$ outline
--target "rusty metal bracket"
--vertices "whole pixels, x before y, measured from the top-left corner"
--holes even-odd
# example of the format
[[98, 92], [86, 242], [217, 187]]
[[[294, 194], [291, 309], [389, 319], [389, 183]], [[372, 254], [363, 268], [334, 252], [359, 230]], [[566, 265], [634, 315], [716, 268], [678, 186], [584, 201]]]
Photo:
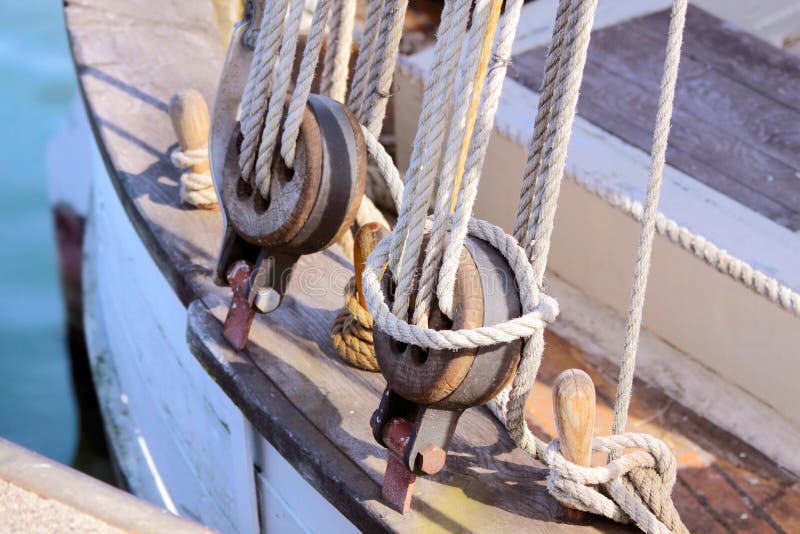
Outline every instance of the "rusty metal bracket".
[[249, 304], [247, 296], [250, 277], [252, 270], [252, 265], [245, 261], [239, 260], [231, 267], [228, 273], [227, 280], [232, 290], [233, 295], [223, 327], [223, 336], [238, 350], [242, 350], [246, 344], [249, 331], [253, 321], [255, 313]]

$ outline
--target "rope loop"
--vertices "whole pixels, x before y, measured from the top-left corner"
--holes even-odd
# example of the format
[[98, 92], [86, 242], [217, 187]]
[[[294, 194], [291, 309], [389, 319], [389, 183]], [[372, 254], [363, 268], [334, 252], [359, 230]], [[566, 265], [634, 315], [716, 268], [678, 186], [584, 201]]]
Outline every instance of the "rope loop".
[[484, 240], [496, 248], [507, 261], [515, 275], [520, 290], [524, 313], [521, 317], [494, 325], [472, 329], [450, 330], [436, 330], [412, 324], [395, 316], [386, 304], [380, 281], [381, 274], [390, 257], [391, 235], [381, 241], [366, 262], [362, 282], [367, 307], [373, 318], [373, 323], [395, 340], [424, 348], [456, 350], [486, 346], [528, 338], [541, 331], [558, 316], [559, 310], [556, 300], [544, 294], [534, 292], [528, 281], [533, 277], [531, 264], [514, 239], [499, 228], [485, 221], [472, 218], [469, 223], [468, 234]]
[[603, 437], [595, 437], [593, 441], [593, 451], [619, 456], [625, 449], [637, 449], [610, 461], [607, 465], [595, 467], [580, 466], [566, 460], [560, 453], [560, 440], [555, 439], [548, 445], [544, 460], [549, 467], [547, 485], [549, 493], [565, 506], [604, 516], [618, 522], [627, 523], [633, 521], [647, 533], [689, 532], [682, 523], [671, 499], [671, 493], [676, 480], [676, 461], [669, 447], [662, 441], [648, 434], [627, 433]]
[[208, 162], [208, 151], [207, 146], [195, 149], [184, 151], [177, 148], [170, 153], [170, 162], [178, 169], [183, 171], [180, 178], [180, 195], [181, 201], [196, 207], [208, 209], [216, 206], [218, 202], [216, 191], [214, 187], [210, 171], [202, 172], [194, 172], [189, 169]]

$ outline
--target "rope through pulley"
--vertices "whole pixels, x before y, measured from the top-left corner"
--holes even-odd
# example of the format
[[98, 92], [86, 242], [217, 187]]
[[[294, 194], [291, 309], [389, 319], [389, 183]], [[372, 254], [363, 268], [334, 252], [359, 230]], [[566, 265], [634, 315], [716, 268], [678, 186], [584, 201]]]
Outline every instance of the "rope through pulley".
[[[357, 116], [369, 112], [370, 121], [382, 121], [381, 111], [370, 102], [381, 102], [372, 95], [385, 81], [385, 77], [365, 78], [367, 104], [351, 109], [344, 104], [353, 29], [354, 0], [320, 0], [316, 4], [301, 55], [297, 50], [305, 0], [251, 0], [246, 6], [245, 17], [233, 34], [216, 100], [211, 140], [212, 174], [224, 208], [226, 228], [217, 269], [217, 280], [232, 287], [234, 295], [223, 330], [227, 339], [238, 349], [244, 348], [255, 312], [269, 313], [281, 304], [295, 263], [301, 255], [319, 251], [348, 236], [354, 219], [382, 217], [371, 202], [363, 196], [368, 153], [383, 161], [371, 131], [360, 124]], [[406, 3], [387, 0], [377, 7], [382, 31], [394, 32], [396, 19], [402, 19]], [[323, 45], [327, 38], [328, 46], [323, 58], [320, 86], [329, 95], [311, 94]], [[375, 49], [385, 63], [391, 63], [397, 48]], [[299, 63], [296, 77], [292, 80], [293, 66]]]
[[[471, 216], [487, 142], [522, 2], [508, 2], [494, 44], [493, 61], [480, 96], [482, 113], [476, 120], [474, 132], [469, 132], [469, 102], [475, 98], [476, 77], [481, 71], [481, 40], [492, 37], [489, 0], [475, 2], [469, 27], [464, 23], [471, 2], [452, 0], [445, 5], [408, 172], [404, 198], [392, 237], [383, 241], [369, 258], [363, 276], [365, 299], [374, 322], [376, 344], [396, 359], [378, 357], [389, 385], [372, 423], [376, 439], [392, 450], [387, 476], [395, 471], [398, 462], [413, 473], [425, 474], [425, 438], [447, 446], [457, 417], [449, 419], [450, 435], [438, 435], [424, 424], [427, 417], [443, 422], [440, 410], [460, 411], [478, 401], [454, 402], [462, 391], [458, 385], [442, 396], [428, 395], [396, 377], [415, 374], [414, 365], [425, 365], [437, 350], [472, 350], [525, 340], [512, 383], [498, 394], [493, 407], [518, 445], [552, 467], [549, 487], [554, 496], [568, 504], [621, 521], [633, 520], [647, 532], [685, 531], [669, 497], [674, 480], [674, 460], [665, 444], [648, 436], [627, 434], [595, 439], [595, 448], [612, 454], [608, 467], [580, 469], [560, 456], [558, 440], [548, 445], [534, 437], [524, 420], [524, 404], [540, 366], [544, 344], [543, 329], [558, 311], [555, 302], [541, 292], [557, 204], [597, 0], [562, 0], [558, 7], [524, 179], [514, 238]], [[621, 367], [614, 432], [622, 430], [629, 395], [655, 216], [686, 9], [686, 0], [676, 0], [673, 9], [654, 145], [648, 198], [639, 250], [625, 353]], [[522, 315], [498, 323], [451, 330], [448, 324], [465, 324], [464, 295], [459, 289], [466, 262], [477, 262], [475, 237], [498, 249], [517, 282]], [[392, 448], [396, 432], [409, 427], [402, 449]], [[399, 509], [408, 504], [408, 494], [387, 496]], [[470, 147], [461, 179], [458, 149]], [[645, 449], [618, 458], [625, 446]], [[603, 483], [603, 492], [583, 486]], [[438, 313], [443, 314], [431, 328], [427, 323]], [[432, 219], [427, 214], [436, 188]], [[457, 198], [455, 212], [449, 212], [453, 197]], [[397, 368], [396, 358], [409, 362]], [[389, 275], [380, 275], [388, 262]], [[404, 427], [405, 417], [416, 422]], [[470, 356], [459, 352], [453, 360]]]

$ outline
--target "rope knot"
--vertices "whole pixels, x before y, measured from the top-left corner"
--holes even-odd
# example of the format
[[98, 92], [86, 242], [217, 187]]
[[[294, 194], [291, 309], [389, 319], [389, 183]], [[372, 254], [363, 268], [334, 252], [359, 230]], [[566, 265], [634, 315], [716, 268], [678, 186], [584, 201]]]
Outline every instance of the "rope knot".
[[612, 454], [619, 454], [628, 449], [637, 449], [610, 461], [606, 466], [584, 467], [568, 461], [560, 454], [560, 443], [557, 438], [549, 444], [545, 457], [549, 470], [547, 485], [549, 493], [565, 506], [604, 516], [619, 522], [634, 522], [646, 532], [668, 533], [673, 532], [688, 532], [671, 500], [671, 494], [676, 478], [676, 461], [669, 447], [661, 440], [645, 434], [629, 433], [605, 437], [595, 437], [592, 450]]
[[210, 171], [195, 172], [191, 169], [208, 163], [208, 151], [207, 146], [195, 149], [184, 151], [177, 148], [170, 153], [170, 160], [175, 167], [183, 171], [180, 180], [180, 195], [181, 201], [196, 207], [208, 209], [214, 208], [218, 202]]
[[368, 311], [360, 304], [356, 291], [355, 277], [349, 280], [345, 290], [345, 307], [337, 316], [331, 329], [331, 341], [335, 349], [342, 359], [354, 366], [365, 370], [375, 372], [379, 370], [373, 344], [373, 320]]

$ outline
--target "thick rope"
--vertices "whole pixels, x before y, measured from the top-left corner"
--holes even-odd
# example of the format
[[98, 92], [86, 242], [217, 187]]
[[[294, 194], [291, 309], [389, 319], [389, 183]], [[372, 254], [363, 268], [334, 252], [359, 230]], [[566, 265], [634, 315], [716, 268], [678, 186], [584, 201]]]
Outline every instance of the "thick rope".
[[331, 13], [329, 23], [330, 27], [323, 65], [323, 69], [320, 84], [320, 92], [339, 102], [344, 102], [346, 94], [352, 48], [354, 25], [356, 10], [356, 0], [335, 0]]
[[377, 43], [377, 38], [383, 12], [385, 0], [374, 0], [370, 2], [359, 46], [359, 51], [352, 83], [348, 100], [348, 106], [362, 125], [362, 110], [367, 91], [367, 84], [368, 74], [374, 60], [374, 54]]
[[374, 55], [367, 82], [365, 100], [358, 120], [377, 136], [382, 129], [387, 103], [391, 93], [391, 89], [400, 42], [403, 30], [408, 0], [384, 0], [384, 15], [377, 38], [377, 44], [374, 50]]
[[[492, 65], [488, 73], [486, 85], [480, 104], [481, 109], [471, 141], [463, 178], [454, 214], [451, 235], [443, 254], [441, 268], [438, 274], [437, 293], [441, 310], [450, 317], [452, 313], [452, 305], [458, 262], [466, 235], [467, 222], [472, 213], [488, 145], [499, 103], [502, 87], [511, 58], [511, 50], [523, 3], [519, 0], [507, 2], [504, 16], [501, 20], [498, 39], [492, 54]], [[437, 206], [443, 213], [447, 206]], [[422, 284], [426, 279], [426, 274], [423, 269]], [[428, 255], [434, 251], [429, 243]], [[431, 268], [430, 278], [437, 273]], [[438, 225], [434, 224], [434, 231]]]
[[[686, 532], [670, 497], [675, 478], [674, 458], [666, 445], [648, 436], [642, 436], [639, 444], [629, 442], [610, 450], [612, 461], [608, 466], [591, 470], [567, 462], [557, 452], [557, 441], [549, 447], [544, 461], [552, 467], [548, 487], [553, 495], [565, 504], [609, 517], [618, 521], [631, 518], [646, 532]], [[565, 98], [566, 108], [558, 105], [559, 91], [546, 85], [542, 92], [545, 106], [550, 106], [545, 119], [538, 117], [530, 150], [516, 232], [533, 256], [535, 275], [539, 285], [543, 279], [560, 183], [563, 172], [571, 122], [574, 117], [580, 78], [569, 82], [569, 76], [574, 74], [577, 65], [564, 62], [563, 53], [559, 73], [551, 72], [554, 62], [547, 58], [545, 80], [562, 80], [575, 93]], [[633, 292], [628, 334], [615, 407], [615, 435], [623, 427], [631, 394], [633, 366], [643, 303], [643, 295], [654, 231], [657, 201], [664, 161], [686, 6], [685, 0], [677, 0], [674, 5], [654, 145], [648, 201], [642, 235]], [[513, 436], [522, 435], [526, 444], [533, 440], [533, 453], [540, 454], [541, 450], [522, 419], [515, 422], [512, 418], [513, 386], [504, 409], [499, 410], [506, 418]], [[571, 38], [557, 21], [550, 53], [569, 44]], [[543, 133], [553, 124], [562, 127], [558, 114], [565, 110], [569, 127], [566, 132]], [[618, 458], [625, 447], [644, 447], [648, 453], [634, 453]], [[543, 342], [535, 338], [528, 342], [536, 345], [536, 362], [540, 361]], [[588, 486], [602, 483], [611, 500]], [[575, 15], [560, 7], [558, 18], [569, 16], [570, 26]], [[527, 218], [522, 213], [529, 202], [533, 208]], [[604, 476], [593, 479], [585, 475], [599, 473]], [[582, 43], [583, 37], [579, 34], [575, 36], [575, 43]], [[622, 465], [628, 466], [628, 470], [619, 470]]]
[[208, 162], [208, 149], [204, 147], [186, 151], [178, 149], [173, 150], [170, 155], [171, 162], [177, 168], [183, 170], [180, 179], [180, 198], [182, 202], [202, 209], [214, 209], [218, 204], [218, 200], [211, 176], [210, 171], [199, 173], [188, 170], [196, 165]]
[[[465, 38], [467, 17], [471, 3], [469, 0], [452, 0], [445, 5], [436, 45], [430, 79], [426, 86], [417, 133], [414, 141], [410, 163], [406, 178], [408, 192], [399, 211], [398, 221], [393, 235], [390, 268], [397, 285], [393, 310], [398, 317], [406, 317], [410, 299], [412, 278], [417, 267], [423, 236], [422, 221], [427, 219], [428, 208], [433, 192], [435, 175], [446, 139], [447, 116], [445, 112], [453, 96], [454, 86], [459, 65], [463, 65], [463, 59], [456, 62], [461, 55], [462, 44]], [[475, 5], [478, 13], [485, 11], [488, 4], [485, 0]], [[463, 93], [466, 89], [467, 77], [461, 77], [459, 87]]]
[[[544, 124], [538, 140], [535, 132], [528, 158], [539, 162], [528, 166], [523, 181], [523, 193], [519, 209], [525, 223], [519, 226], [526, 231], [535, 233], [537, 246], [527, 248], [526, 256], [532, 258], [533, 279], [531, 283], [537, 291], [541, 288], [546, 261], [539, 255], [530, 256], [531, 251], [537, 254], [548, 254], [559, 188], [566, 160], [566, 151], [576, 110], [578, 94], [597, 0], [561, 0], [546, 65], [551, 71], [545, 73], [545, 78], [551, 86], [543, 88], [543, 93], [552, 95], [544, 103], [540, 102], [536, 123]], [[496, 399], [496, 413], [505, 422], [511, 436], [520, 447], [543, 461], [546, 445], [532, 434], [525, 421], [525, 402], [538, 373], [544, 348], [544, 336], [542, 331], [536, 333], [525, 342], [521, 361], [512, 385]], [[524, 203], [525, 197], [534, 186], [540, 191], [530, 195], [538, 209], [530, 211]], [[542, 148], [540, 157], [536, 152], [539, 144]], [[530, 245], [529, 241], [521, 240], [523, 244]], [[515, 238], [520, 240], [521, 230]]]
[[[367, 309], [362, 306], [356, 294], [356, 286], [355, 277], [351, 277], [346, 288], [345, 297], [345, 306], [336, 317], [331, 328], [330, 338], [335, 351], [346, 362], [356, 367], [369, 371], [377, 372], [379, 369], [374, 350], [372, 330], [373, 326], [372, 318]], [[387, 189], [392, 194], [396, 207], [402, 203], [403, 184], [391, 158], [377, 139], [366, 127], [361, 126], [367, 143], [369, 157], [379, 170]], [[380, 210], [365, 195], [356, 215], [356, 223], [360, 226], [375, 221], [387, 228], [391, 227]], [[348, 231], [339, 243], [346, 252], [353, 250], [353, 241], [352, 232]], [[354, 260], [351, 253], [350, 260]]]
[[[426, 326], [432, 302], [436, 275], [442, 263], [446, 237], [454, 238], [458, 229], [450, 227], [452, 198], [457, 194], [455, 190], [460, 155], [465, 144], [472, 148], [473, 132], [467, 132], [470, 108], [477, 82], [476, 78], [482, 67], [482, 49], [488, 36], [492, 3], [499, 0], [485, 0], [475, 4], [472, 14], [472, 21], [458, 66], [455, 88], [451, 98], [456, 103], [452, 114], [450, 130], [438, 179], [439, 185], [435, 196], [434, 211], [434, 221], [424, 258], [413, 318], [415, 324]], [[409, 255], [395, 292], [395, 298], [404, 298], [411, 293], [410, 279], [404, 278], [404, 273], [412, 269], [416, 271], [420, 250], [416, 247], [409, 249]], [[445, 296], [445, 301], [439, 303], [439, 307], [447, 316], [451, 317], [452, 292]], [[422, 238], [422, 226], [417, 223], [409, 235], [409, 241], [414, 242]], [[460, 262], [461, 246], [457, 250], [458, 258], [455, 264], [456, 270]], [[394, 313], [404, 316], [405, 310], [396, 308]], [[467, 221], [461, 221], [465, 233]], [[461, 186], [465, 186], [465, 180], [461, 179]], [[458, 208], [463, 206], [459, 201]]]
[[288, 166], [293, 169], [297, 142], [302, 121], [315, 73], [331, 8], [332, 0], [318, 0], [312, 20], [290, 104], [284, 121], [281, 142], [281, 153]]
[[[556, 301], [541, 293], [560, 187], [597, 0], [561, 0], [546, 64], [545, 82], [532, 138], [514, 239], [486, 222], [469, 218], [484, 151], [493, 119], [492, 92], [501, 86], [490, 82], [481, 98], [488, 112], [470, 143], [470, 163], [459, 190], [457, 213], [445, 217], [445, 208], [453, 193], [452, 164], [455, 143], [464, 141], [464, 104], [477, 65], [474, 61], [475, 35], [481, 32], [487, 2], [478, 0], [473, 13], [472, 32], [467, 38], [443, 18], [440, 40], [456, 35], [459, 43], [467, 39], [460, 58], [455, 88], [436, 86], [452, 72], [453, 62], [443, 63], [444, 69], [436, 69], [423, 99], [423, 115], [414, 148], [405, 200], [394, 195], [401, 208], [398, 226], [392, 238], [384, 239], [367, 261], [362, 279], [366, 303], [375, 324], [396, 340], [425, 348], [456, 350], [524, 339], [523, 356], [512, 386], [502, 392], [493, 408], [504, 422], [516, 444], [551, 466], [547, 489], [564, 504], [623, 522], [633, 521], [646, 532], [687, 532], [670, 498], [676, 478], [675, 459], [666, 444], [650, 436], [618, 433], [623, 427], [631, 392], [634, 361], [653, 235], [658, 225], [657, 201], [661, 181], [687, 0], [676, 0], [673, 11], [653, 149], [651, 171], [631, 300], [631, 309], [615, 412], [614, 436], [595, 439], [594, 448], [612, 455], [609, 465], [587, 469], [566, 461], [559, 451], [558, 439], [547, 446], [530, 432], [524, 418], [524, 405], [539, 367], [544, 346], [543, 329], [558, 314]], [[408, 303], [396, 305], [401, 285], [410, 285], [420, 251], [415, 239], [432, 226], [432, 234], [441, 237], [467, 226], [467, 233], [490, 242], [506, 258], [516, 277], [524, 316], [504, 323], [470, 330], [434, 330], [425, 327], [424, 319], [430, 307], [416, 312], [412, 323], [406, 322]], [[443, 139], [422, 145], [431, 133], [422, 120], [443, 121], [438, 109], [425, 107], [442, 101], [443, 95], [456, 99], [432, 223], [427, 215], [433, 183], [430, 162], [441, 158]], [[430, 299], [430, 290], [439, 255], [448, 256], [440, 238], [426, 250], [422, 284], [429, 293], [418, 292], [417, 303]], [[387, 262], [399, 282], [394, 311], [386, 306], [379, 280]], [[439, 283], [455, 274], [442, 267]], [[445, 52], [437, 46], [433, 62], [441, 61]], [[451, 237], [450, 245], [460, 254], [460, 243]], [[446, 4], [445, 13], [452, 14], [456, 2]], [[626, 448], [643, 449], [619, 457]], [[507, 8], [513, 13], [518, 5], [512, 2]], [[502, 51], [502, 33], [496, 49]], [[438, 298], [446, 300], [446, 287]], [[392, 172], [386, 163], [386, 177]]]
[[[545, 295], [540, 295], [538, 305], [531, 307], [534, 297], [531, 285], [520, 284], [522, 307], [530, 310], [520, 317], [497, 324], [473, 329], [449, 330], [436, 330], [409, 323], [396, 317], [386, 305], [380, 282], [381, 275], [389, 257], [391, 241], [388, 237], [381, 241], [366, 262], [362, 282], [365, 300], [369, 311], [373, 318], [373, 323], [395, 340], [429, 349], [458, 350], [511, 342], [528, 337], [541, 330], [558, 315], [558, 306], [555, 300]], [[482, 220], [470, 219], [469, 234], [486, 241], [498, 250], [509, 264], [518, 282], [532, 280], [532, 268], [523, 251], [512, 237], [504, 233], [500, 228]]]
[[289, 0], [276, 0], [267, 3], [260, 25], [252, 62], [241, 103], [240, 129], [243, 137], [240, 150], [239, 163], [243, 179], [252, 183], [260, 135], [268, 105], [276, 59], [281, 45], [281, 38]]
[[612, 428], [612, 433], [618, 434], [624, 431], [632, 392], [636, 356], [641, 326], [648, 275], [650, 267], [656, 220], [670, 127], [688, 0], [675, 0], [672, 11], [655, 129], [651, 153], [650, 174], [638, 247], [630, 301], [625, 343], [621, 361]]
[[[565, 461], [557, 450], [558, 442], [551, 443], [549, 447], [534, 437], [526, 443], [524, 438], [517, 441], [545, 462], [552, 465], [548, 486], [551, 492], [565, 504], [604, 515], [618, 521], [626, 522], [632, 519], [647, 532], [686, 532], [670, 499], [671, 489], [675, 482], [674, 459], [666, 445], [650, 436], [627, 435], [595, 439], [596, 450], [608, 451], [620, 447], [641, 447], [647, 450], [627, 455], [609, 465], [582, 473], [580, 467]], [[488, 223], [472, 220], [470, 228], [471, 233], [497, 246], [513, 267], [515, 273], [524, 272], [520, 286], [525, 309], [529, 309], [535, 295], [534, 275], [525, 253], [512, 238]], [[471, 340], [471, 345], [459, 345], [444, 337], [453, 332], [415, 329], [415, 325], [399, 322], [390, 335], [399, 340], [425, 347], [446, 348], [477, 345], [483, 342], [490, 344], [495, 340]], [[379, 292], [378, 275], [388, 259], [389, 239], [384, 239], [369, 260], [364, 274], [365, 296]], [[382, 310], [375, 309], [376, 303], [372, 298], [368, 303], [371, 313], [379, 318], [381, 311], [388, 320], [392, 315], [379, 294], [378, 299], [383, 306]], [[508, 420], [507, 402], [501, 402], [493, 406], [502, 420]], [[384, 175], [390, 183], [399, 181], [395, 170]], [[345, 357], [357, 362], [362, 355], [356, 349]], [[586, 485], [603, 483], [606, 495]], [[501, 395], [507, 399], [510, 391], [506, 390]], [[407, 329], [408, 337], [404, 337], [403, 328]], [[402, 205], [402, 197], [394, 200]], [[516, 249], [516, 253], [510, 253], [508, 249]]]
[[351, 278], [345, 290], [345, 308], [340, 311], [333, 323], [330, 337], [334, 348], [341, 358], [350, 364], [361, 369], [375, 372], [379, 370], [373, 343], [373, 323], [371, 315], [360, 303], [356, 291], [355, 278]]
[[[349, 106], [360, 123], [366, 141], [368, 154], [385, 180], [397, 207], [401, 204], [403, 186], [393, 162], [377, 139], [382, 127], [388, 93], [392, 80], [408, 0], [385, 0], [385, 2], [371, 2], [362, 38], [349, 100]], [[377, 371], [371, 332], [372, 323], [365, 320], [368, 315], [359, 302], [348, 293], [345, 297], [345, 308], [340, 312], [332, 326], [331, 339], [335, 349], [344, 360], [360, 368]], [[376, 222], [388, 228], [389, 222], [365, 194], [355, 218], [358, 225]], [[348, 239], [340, 243], [348, 253], [352, 248], [352, 241]], [[349, 53], [340, 70], [346, 73], [349, 65]], [[348, 286], [356, 287], [352, 278]], [[336, 47], [342, 47], [342, 43], [336, 43]]]
[[[564, 46], [564, 39], [570, 12], [570, 2], [560, 2], [558, 8], [552, 36], [547, 55], [541, 94], [536, 115], [533, 135], [529, 142], [528, 157], [523, 175], [523, 182], [521, 188], [522, 194], [518, 209], [514, 232], [515, 237], [522, 243], [529, 232], [529, 227], [534, 218], [530, 208], [533, 201], [538, 168], [541, 162], [541, 155], [544, 144], [545, 135], [550, 127], [550, 117], [554, 94], [557, 85], [556, 78], [559, 72], [559, 65], [560, 55], [555, 52]], [[529, 254], [533, 251], [528, 250]]]
[[263, 198], [268, 198], [271, 181], [271, 170], [278, 136], [284, 114], [284, 104], [291, 82], [291, 76], [295, 58], [301, 20], [306, 0], [291, 0], [289, 12], [284, 30], [282, 42], [277, 64], [274, 71], [274, 77], [266, 115], [256, 158], [255, 175], [255, 184]]

